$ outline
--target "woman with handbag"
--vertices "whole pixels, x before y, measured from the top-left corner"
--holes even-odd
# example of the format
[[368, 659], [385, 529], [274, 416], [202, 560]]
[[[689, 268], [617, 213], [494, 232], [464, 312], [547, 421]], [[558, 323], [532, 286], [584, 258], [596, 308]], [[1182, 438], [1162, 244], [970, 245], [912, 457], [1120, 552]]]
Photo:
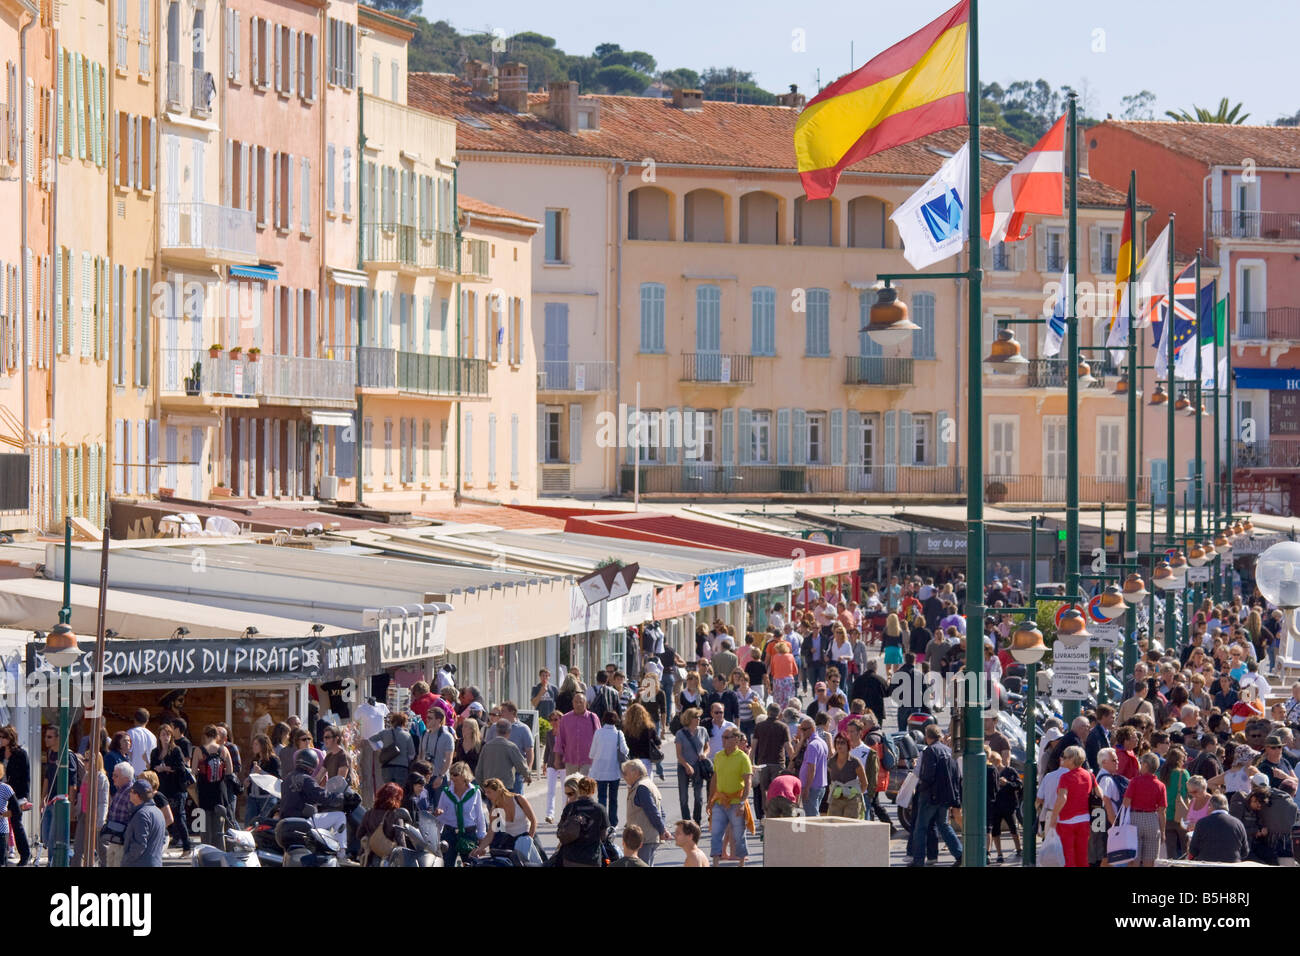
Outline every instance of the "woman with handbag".
[[391, 726], [370, 739], [379, 749], [378, 759], [381, 767], [381, 778], [386, 783], [394, 783], [400, 785], [405, 779], [416, 756], [415, 742], [407, 729], [408, 719], [406, 713], [396, 712], [390, 716]]
[[1138, 844], [1137, 865], [1143, 867], [1154, 867], [1160, 844], [1160, 840], [1168, 802], [1165, 787], [1156, 774], [1160, 765], [1160, 758], [1153, 750], [1142, 755], [1139, 763], [1141, 772], [1130, 784], [1123, 798], [1123, 806], [1130, 811], [1133, 825], [1137, 828]]
[[185, 801], [188, 789], [195, 779], [181, 749], [176, 743], [173, 725], [164, 723], [160, 727], [158, 733], [158, 746], [154, 748], [148, 764], [158, 776], [158, 790], [168, 802], [173, 818], [169, 828], [175, 843], [180, 844], [182, 856], [190, 854], [190, 841], [186, 822]]
[[1084, 768], [1086, 757], [1084, 748], [1077, 746], [1067, 747], [1062, 757], [1062, 766], [1069, 768], [1058, 780], [1057, 798], [1048, 819], [1047, 828], [1056, 832], [1062, 844], [1065, 867], [1086, 867], [1088, 863], [1088, 846], [1091, 824], [1091, 803], [1095, 797], [1099, 807], [1101, 796], [1097, 783], [1091, 772]]
[[606, 809], [611, 825], [616, 825], [618, 821], [618, 792], [621, 779], [621, 764], [629, 756], [628, 743], [619, 724], [619, 715], [611, 708], [603, 713], [601, 726], [593, 735], [590, 747], [590, 776], [597, 782], [598, 792], [597, 800]]
[[1185, 749], [1175, 744], [1169, 750], [1158, 774], [1159, 778], [1166, 788], [1167, 801], [1164, 828], [1166, 858], [1179, 859], [1187, 855], [1189, 837], [1184, 823], [1188, 807], [1188, 782], [1191, 774], [1185, 768], [1186, 758]]
[[376, 794], [374, 806], [365, 814], [357, 830], [357, 838], [362, 851], [362, 866], [379, 866], [397, 844], [396, 815], [403, 801], [404, 795], [402, 788], [393, 782], [382, 786]]
[[[709, 758], [709, 735], [700, 725], [702, 714], [700, 708], [692, 707], [682, 712], [682, 729], [677, 732], [675, 740], [681, 820], [692, 819], [698, 824], [702, 820], [704, 788], [712, 774], [712, 764]], [[694, 793], [694, 813], [689, 808], [688, 795], [691, 789]]]

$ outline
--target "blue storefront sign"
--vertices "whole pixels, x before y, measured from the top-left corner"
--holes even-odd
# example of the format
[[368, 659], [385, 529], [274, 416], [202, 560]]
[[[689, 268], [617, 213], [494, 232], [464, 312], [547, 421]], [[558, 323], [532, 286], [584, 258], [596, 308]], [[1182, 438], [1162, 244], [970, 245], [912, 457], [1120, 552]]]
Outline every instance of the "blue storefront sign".
[[700, 608], [708, 607], [744, 598], [744, 571], [740, 568], [699, 575], [700, 595]]
[[1235, 388], [1242, 389], [1289, 390], [1300, 390], [1300, 372], [1293, 369], [1233, 368]]

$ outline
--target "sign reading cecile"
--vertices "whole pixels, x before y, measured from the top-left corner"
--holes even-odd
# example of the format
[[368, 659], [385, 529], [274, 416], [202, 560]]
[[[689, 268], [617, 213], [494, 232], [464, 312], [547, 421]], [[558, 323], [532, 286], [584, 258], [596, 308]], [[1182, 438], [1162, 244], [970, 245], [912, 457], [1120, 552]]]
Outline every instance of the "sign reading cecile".
[[389, 607], [364, 612], [363, 620], [378, 627], [381, 663], [385, 666], [410, 661], [422, 660], [442, 655], [446, 650], [447, 626], [444, 612], [453, 610], [452, 605], [441, 603]]

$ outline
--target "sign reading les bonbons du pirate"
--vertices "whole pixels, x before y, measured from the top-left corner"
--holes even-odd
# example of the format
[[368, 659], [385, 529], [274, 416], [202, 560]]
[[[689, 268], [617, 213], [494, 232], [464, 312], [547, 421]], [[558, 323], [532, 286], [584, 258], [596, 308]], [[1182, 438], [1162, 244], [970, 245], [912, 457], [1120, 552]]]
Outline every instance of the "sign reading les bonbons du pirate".
[[[372, 631], [337, 636], [271, 639], [106, 640], [103, 662], [104, 680], [108, 685], [162, 683], [200, 686], [240, 681], [297, 680], [325, 681], [349, 676], [356, 670], [378, 665], [376, 633]], [[90, 676], [96, 669], [94, 645], [87, 641], [87, 650], [72, 667], [72, 676]], [[44, 657], [45, 644], [28, 644], [27, 672], [52, 669]]]

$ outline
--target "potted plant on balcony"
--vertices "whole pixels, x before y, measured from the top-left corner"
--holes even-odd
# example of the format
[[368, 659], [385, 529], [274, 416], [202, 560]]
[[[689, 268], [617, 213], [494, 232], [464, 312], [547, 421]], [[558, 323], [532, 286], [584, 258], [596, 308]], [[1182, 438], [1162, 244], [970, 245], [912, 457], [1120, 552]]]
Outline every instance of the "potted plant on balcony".
[[233, 360], [238, 360], [241, 356], [242, 348], [237, 345], [230, 348], [229, 353], [229, 357]]
[[209, 354], [211, 358], [215, 359], [219, 357], [222, 351], [222, 347], [218, 344], [209, 345]]
[[261, 353], [261, 349], [255, 346], [248, 350], [248, 360], [251, 362], [257, 362]]
[[187, 396], [196, 396], [200, 394], [201, 388], [201, 381], [202, 367], [201, 362], [196, 361], [192, 368], [190, 377], [185, 378], [184, 383], [185, 391]]
[[225, 483], [219, 481], [212, 491], [211, 498], [229, 498], [233, 496], [230, 489], [226, 487]]

